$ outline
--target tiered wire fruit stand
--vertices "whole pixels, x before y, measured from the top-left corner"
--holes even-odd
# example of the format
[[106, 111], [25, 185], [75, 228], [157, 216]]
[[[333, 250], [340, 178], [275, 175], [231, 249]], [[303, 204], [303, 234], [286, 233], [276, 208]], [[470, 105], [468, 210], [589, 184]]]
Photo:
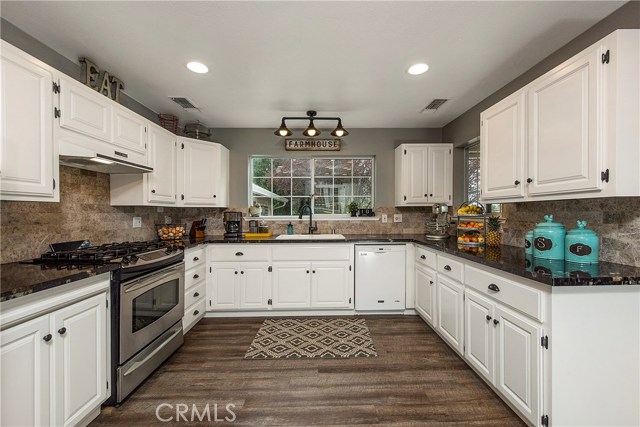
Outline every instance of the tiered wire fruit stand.
[[457, 234], [456, 232], [458, 246], [464, 248], [484, 248], [486, 241], [487, 218], [485, 206], [478, 202], [467, 201], [458, 208], [457, 215]]

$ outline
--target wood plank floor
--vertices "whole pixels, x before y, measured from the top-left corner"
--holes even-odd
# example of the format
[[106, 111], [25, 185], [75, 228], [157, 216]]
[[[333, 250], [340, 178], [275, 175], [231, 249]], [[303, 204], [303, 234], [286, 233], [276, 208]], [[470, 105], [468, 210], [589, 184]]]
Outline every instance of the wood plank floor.
[[[176, 418], [175, 409], [177, 404], [195, 405], [201, 414], [208, 402], [212, 422], [191, 420], [191, 409], [185, 414], [189, 422], [182, 421], [178, 424], [201, 425], [275, 426], [356, 425], [412, 426], [526, 426], [463, 361], [417, 316], [367, 316], [366, 320], [379, 356], [373, 359], [317, 360], [243, 360], [244, 356], [264, 318], [204, 319], [187, 334], [184, 345], [118, 408], [105, 408], [91, 426], [135, 426], [168, 425], [156, 419], [156, 408], [161, 402], [173, 405], [162, 407], [159, 413], [162, 418]], [[233, 416], [224, 407], [229, 403], [233, 404], [234, 422], [215, 422], [213, 408], [218, 405], [218, 420]]]

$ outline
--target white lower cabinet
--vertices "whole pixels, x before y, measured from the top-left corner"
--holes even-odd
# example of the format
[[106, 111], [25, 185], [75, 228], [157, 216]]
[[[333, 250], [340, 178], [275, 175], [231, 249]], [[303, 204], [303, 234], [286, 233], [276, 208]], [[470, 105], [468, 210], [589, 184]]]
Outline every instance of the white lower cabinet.
[[542, 348], [540, 344], [542, 333], [542, 327], [524, 317], [498, 305], [495, 312], [496, 330], [497, 335], [496, 339], [497, 373], [495, 386], [502, 395], [520, 412], [531, 422], [537, 424], [540, 420], [541, 410], [540, 406], [541, 402], [539, 393], [542, 380], [541, 375]]
[[465, 323], [464, 327], [465, 333], [464, 357], [487, 381], [493, 384], [495, 380], [495, 330], [498, 320], [494, 318], [495, 314], [495, 306], [492, 302], [469, 290], [465, 290], [465, 302], [464, 307]]
[[[110, 323], [107, 302], [109, 297], [108, 290], [99, 293], [62, 308], [42, 314], [34, 319], [19, 324], [19, 318], [11, 320], [17, 324], [0, 332], [0, 366], [2, 377], [0, 396], [0, 424], [8, 426], [44, 426], [48, 425], [69, 426], [88, 423], [108, 396], [108, 383], [110, 371], [110, 348], [108, 340]], [[40, 310], [48, 303], [41, 301], [33, 305], [18, 307], [18, 312], [26, 313]], [[62, 294], [51, 298], [62, 304], [67, 300], [77, 298], [77, 292], [74, 296]], [[3, 322], [12, 316], [11, 310], [7, 310]], [[108, 289], [108, 280], [97, 285]]]
[[206, 260], [206, 248], [202, 246], [196, 246], [185, 250], [185, 281], [184, 302], [183, 333], [185, 334], [196, 325], [198, 321], [204, 317], [206, 310], [206, 290], [207, 280], [206, 269], [207, 265]]
[[226, 263], [212, 262], [210, 270], [209, 301], [209, 310], [218, 310], [257, 309], [267, 309], [269, 305], [271, 283], [268, 263], [252, 263], [248, 262], [238, 263]]
[[346, 308], [353, 307], [353, 281], [350, 279], [354, 276], [350, 272], [350, 265], [344, 262], [314, 262], [311, 266], [311, 306], [315, 308]]
[[461, 354], [463, 353], [463, 303], [464, 287], [455, 281], [438, 275], [437, 280], [437, 295], [436, 303], [437, 321], [436, 328], [443, 338], [457, 351]]
[[311, 307], [311, 265], [307, 262], [279, 262], [274, 264], [273, 269], [274, 276], [273, 291], [273, 309], [300, 308], [307, 308]]
[[416, 292], [415, 309], [431, 326], [435, 326], [436, 292], [436, 272], [428, 268], [416, 265], [415, 270], [415, 278]]

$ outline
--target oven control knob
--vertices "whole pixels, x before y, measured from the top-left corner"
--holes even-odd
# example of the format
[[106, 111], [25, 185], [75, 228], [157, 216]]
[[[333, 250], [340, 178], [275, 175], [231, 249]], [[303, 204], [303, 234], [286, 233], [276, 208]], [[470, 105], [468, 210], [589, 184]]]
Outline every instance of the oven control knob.
[[121, 261], [122, 261], [123, 264], [129, 264], [130, 262], [130, 260], [128, 256], [123, 256]]

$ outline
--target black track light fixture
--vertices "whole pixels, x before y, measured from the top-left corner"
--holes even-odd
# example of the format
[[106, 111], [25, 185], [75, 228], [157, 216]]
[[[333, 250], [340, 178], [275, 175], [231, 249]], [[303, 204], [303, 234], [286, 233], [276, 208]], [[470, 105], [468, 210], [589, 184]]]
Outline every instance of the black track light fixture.
[[286, 127], [285, 120], [309, 120], [309, 126], [303, 131], [303, 135], [310, 137], [315, 137], [321, 134], [314, 124], [314, 120], [334, 120], [338, 122], [336, 128], [331, 132], [331, 136], [340, 137], [348, 135], [349, 133], [342, 125], [340, 117], [317, 117], [317, 111], [310, 110], [306, 112], [307, 117], [282, 117], [282, 121], [280, 126], [274, 133], [276, 136], [285, 137], [292, 135], [292, 132]]

